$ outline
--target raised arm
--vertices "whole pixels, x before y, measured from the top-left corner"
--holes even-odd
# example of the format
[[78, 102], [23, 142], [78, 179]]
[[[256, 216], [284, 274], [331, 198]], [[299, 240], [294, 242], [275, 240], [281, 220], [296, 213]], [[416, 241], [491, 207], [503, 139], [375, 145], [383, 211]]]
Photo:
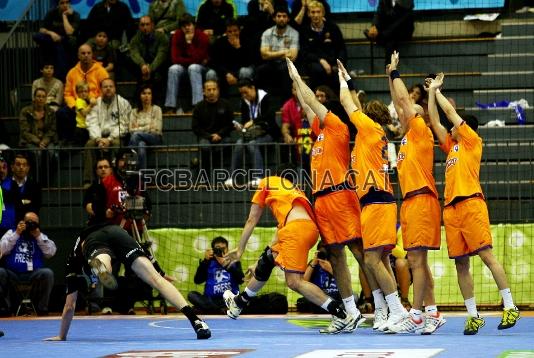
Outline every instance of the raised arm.
[[440, 74], [434, 79], [427, 78], [425, 81], [425, 88], [428, 92], [428, 112], [431, 126], [440, 144], [446, 143], [445, 142], [448, 134], [446, 129], [440, 122], [439, 114], [437, 109], [436, 96], [436, 92], [442, 84], [443, 74]]
[[[323, 126], [323, 122], [328, 112], [327, 108], [316, 99], [315, 95], [311, 89], [306, 85], [302, 79], [293, 63], [290, 59], [286, 58], [289, 74], [290, 78], [294, 81], [296, 89], [298, 99], [306, 113], [309, 120], [311, 119], [305, 106], [309, 107], [314, 114], [313, 118], [316, 114], [319, 119], [321, 128]], [[311, 120], [309, 124], [312, 124]]]
[[246, 248], [249, 239], [253, 231], [260, 219], [263, 213], [264, 208], [257, 204], [253, 203], [251, 206], [248, 218], [246, 222], [237, 248], [228, 252], [224, 257], [225, 259], [225, 264], [230, 265], [234, 263], [239, 261]]
[[353, 96], [354, 89], [349, 89], [348, 81], [351, 81], [351, 78], [347, 71], [340, 60], [338, 58], [337, 62], [338, 68], [338, 74], [340, 86], [340, 101], [344, 108], [346, 113], [350, 116], [351, 113], [357, 110], [362, 108], [361, 104], [357, 96], [357, 94]]
[[452, 105], [448, 100], [441, 92], [439, 88], [437, 89], [436, 90], [436, 98], [437, 102], [442, 109], [446, 115], [448, 120], [456, 127], [460, 126], [462, 124], [463, 120], [457, 113], [453, 106]]
[[392, 99], [398, 114], [402, 127], [406, 131], [408, 127], [408, 120], [415, 116], [416, 112], [413, 107], [408, 91], [400, 76], [398, 71], [399, 55], [395, 50], [391, 56], [391, 61], [386, 70], [389, 77]]
[[76, 302], [77, 298], [77, 290], [76, 292], [71, 293], [66, 296], [66, 300], [63, 311], [61, 319], [60, 330], [58, 336], [56, 336], [44, 339], [46, 341], [66, 341], [67, 337], [70, 326], [75, 313]]

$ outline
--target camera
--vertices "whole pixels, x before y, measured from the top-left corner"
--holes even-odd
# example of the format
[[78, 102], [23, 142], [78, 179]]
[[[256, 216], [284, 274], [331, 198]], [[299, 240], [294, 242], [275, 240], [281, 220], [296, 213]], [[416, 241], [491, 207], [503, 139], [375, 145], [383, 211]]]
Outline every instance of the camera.
[[26, 230], [28, 232], [30, 232], [38, 228], [39, 228], [39, 224], [37, 222], [30, 220], [26, 221], [25, 220]]
[[213, 252], [214, 256], [221, 257], [225, 256], [224, 255], [224, 249], [219, 247], [215, 247], [214, 249], [213, 247]]
[[328, 258], [328, 254], [326, 252], [322, 251], [318, 251], [317, 254], [317, 258], [323, 260], [327, 260]]

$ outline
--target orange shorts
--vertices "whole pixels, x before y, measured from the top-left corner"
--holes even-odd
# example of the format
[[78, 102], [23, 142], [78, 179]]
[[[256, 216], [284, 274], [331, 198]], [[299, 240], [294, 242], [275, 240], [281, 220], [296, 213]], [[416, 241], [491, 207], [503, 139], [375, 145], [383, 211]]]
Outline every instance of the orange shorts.
[[441, 241], [441, 208], [438, 200], [434, 195], [428, 194], [420, 194], [405, 200], [401, 206], [400, 219], [402, 231], [403, 245], [405, 250], [409, 251], [418, 249], [439, 250]]
[[486, 202], [480, 198], [470, 198], [451, 206], [446, 206], [443, 211], [443, 218], [445, 227], [448, 250], [449, 257], [453, 259], [469, 255], [474, 255], [483, 249], [492, 247], [492, 241], [489, 218]]
[[389, 251], [395, 247], [397, 240], [396, 228], [397, 218], [397, 207], [396, 203], [388, 203], [384, 204], [369, 204], [364, 207], [361, 214], [361, 219], [362, 237], [364, 250], [371, 250], [380, 248], [384, 248], [384, 250]]
[[319, 236], [319, 232], [316, 225], [312, 220], [302, 219], [298, 219], [288, 223], [278, 231], [278, 241], [271, 247], [272, 251], [277, 253], [275, 260], [276, 264], [285, 271], [304, 273], [306, 269], [308, 260], [308, 253], [310, 249], [314, 247], [317, 242]]
[[360, 207], [358, 199], [355, 192], [351, 190], [340, 190], [317, 198], [314, 205], [314, 210], [317, 223], [321, 234], [321, 238], [325, 245], [338, 244], [342, 244], [350, 241], [356, 238], [361, 238], [360, 215]]

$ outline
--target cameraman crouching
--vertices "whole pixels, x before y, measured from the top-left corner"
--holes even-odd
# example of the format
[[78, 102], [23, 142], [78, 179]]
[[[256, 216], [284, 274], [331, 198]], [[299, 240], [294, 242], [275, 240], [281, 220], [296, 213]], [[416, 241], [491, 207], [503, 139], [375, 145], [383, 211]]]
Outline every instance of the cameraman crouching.
[[230, 290], [236, 295], [239, 290], [239, 285], [243, 282], [244, 274], [239, 260], [234, 264], [225, 266], [223, 257], [228, 251], [228, 242], [224, 237], [218, 236], [213, 239], [211, 243], [211, 248], [206, 250], [204, 259], [200, 260], [194, 279], [195, 284], [200, 284], [206, 282], [203, 295], [195, 290], [188, 294], [188, 299], [196, 309], [205, 314], [226, 314], [226, 305], [224, 301], [223, 294], [225, 290]]
[[7, 293], [8, 281], [13, 286], [17, 285], [21, 282], [25, 283], [30, 282], [32, 287], [31, 300], [35, 304], [38, 316], [44, 316], [48, 315], [48, 307], [49, 299], [54, 283], [54, 274], [52, 270], [44, 267], [44, 258], [48, 259], [55, 255], [56, 251], [56, 244], [40, 231], [38, 215], [32, 212], [27, 212], [24, 217], [24, 220], [18, 223], [15, 231], [10, 230], [4, 234], [0, 242], [0, 257], [5, 256], [6, 269], [0, 267], [0, 283], [5, 283], [5, 287], [0, 288], [6, 300], [9, 301], [9, 294]]

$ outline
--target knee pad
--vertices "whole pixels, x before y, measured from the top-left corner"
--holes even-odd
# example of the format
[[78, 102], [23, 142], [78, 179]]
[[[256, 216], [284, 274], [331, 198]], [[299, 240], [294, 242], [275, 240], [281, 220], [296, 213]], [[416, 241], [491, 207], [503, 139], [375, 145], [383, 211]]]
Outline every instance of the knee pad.
[[254, 274], [255, 278], [259, 281], [264, 282], [268, 280], [275, 265], [273, 256], [271, 250], [271, 249], [268, 245], [259, 257], [257, 265]]

